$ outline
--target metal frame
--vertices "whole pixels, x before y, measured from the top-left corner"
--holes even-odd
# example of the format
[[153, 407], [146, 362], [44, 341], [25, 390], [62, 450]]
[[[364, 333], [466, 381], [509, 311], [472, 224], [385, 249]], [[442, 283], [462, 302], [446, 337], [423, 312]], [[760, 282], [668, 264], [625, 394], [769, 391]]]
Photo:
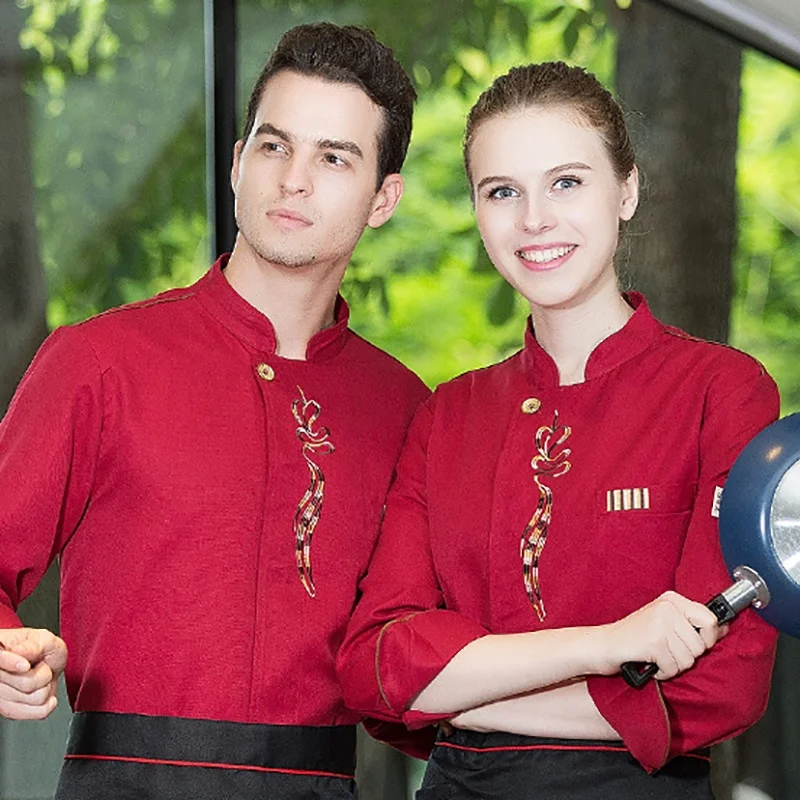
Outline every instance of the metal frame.
[[209, 224], [209, 246], [212, 260], [232, 248], [236, 234], [233, 196], [230, 185], [230, 171], [233, 148], [237, 139], [237, 74], [238, 52], [237, 29], [237, 0], [204, 0], [206, 117], [207, 212]]
[[[678, 11], [693, 19], [731, 36], [746, 46], [755, 48], [795, 68], [800, 70], [800, 37], [796, 32], [781, 26], [779, 19], [771, 18], [768, 14], [755, 12], [755, 3], [739, 0], [654, 0], [654, 1]], [[788, 6], [795, 7], [800, 14], [800, 2], [796, 0], [785, 0]], [[787, 7], [787, 20], [790, 13]]]

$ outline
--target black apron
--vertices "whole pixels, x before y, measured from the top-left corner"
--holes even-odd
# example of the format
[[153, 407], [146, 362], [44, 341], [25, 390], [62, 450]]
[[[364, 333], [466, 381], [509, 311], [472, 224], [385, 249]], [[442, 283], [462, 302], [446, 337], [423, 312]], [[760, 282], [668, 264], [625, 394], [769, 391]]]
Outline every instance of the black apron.
[[417, 800], [714, 800], [710, 785], [710, 760], [708, 750], [675, 758], [653, 775], [648, 774], [620, 742], [546, 739], [503, 733], [483, 733], [455, 730], [450, 735], [440, 732], [429, 761]]
[[98, 712], [75, 714], [71, 723], [69, 741], [55, 800], [252, 800], [352, 800], [356, 797], [354, 780], [356, 732], [355, 726], [318, 727], [251, 724]]

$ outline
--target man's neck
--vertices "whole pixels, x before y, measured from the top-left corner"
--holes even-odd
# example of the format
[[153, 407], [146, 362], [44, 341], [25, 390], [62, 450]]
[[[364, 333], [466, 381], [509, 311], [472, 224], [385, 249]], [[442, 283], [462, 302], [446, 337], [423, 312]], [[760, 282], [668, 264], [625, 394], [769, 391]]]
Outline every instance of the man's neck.
[[315, 334], [334, 324], [335, 305], [344, 268], [323, 269], [319, 265], [287, 268], [265, 262], [241, 243], [240, 238], [223, 273], [236, 292], [269, 319], [275, 331], [277, 342], [277, 354], [288, 359], [305, 360], [308, 342]]

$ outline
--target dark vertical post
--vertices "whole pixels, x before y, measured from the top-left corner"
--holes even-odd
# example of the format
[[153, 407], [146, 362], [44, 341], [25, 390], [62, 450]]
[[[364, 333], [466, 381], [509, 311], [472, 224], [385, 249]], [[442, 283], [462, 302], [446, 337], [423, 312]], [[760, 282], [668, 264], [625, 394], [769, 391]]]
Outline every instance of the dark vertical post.
[[236, 14], [237, 0], [204, 0], [205, 29], [206, 141], [207, 209], [209, 228], [209, 245], [212, 259], [232, 248], [236, 233], [233, 206], [233, 198], [230, 187], [230, 170], [233, 147], [237, 138], [236, 126], [237, 96], [237, 41]]

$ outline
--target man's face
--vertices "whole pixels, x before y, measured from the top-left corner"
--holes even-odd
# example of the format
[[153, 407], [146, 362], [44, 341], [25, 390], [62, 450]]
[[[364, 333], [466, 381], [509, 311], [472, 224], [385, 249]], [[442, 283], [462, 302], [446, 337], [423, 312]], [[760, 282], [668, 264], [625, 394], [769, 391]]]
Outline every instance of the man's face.
[[390, 218], [403, 191], [400, 175], [389, 175], [376, 192], [378, 138], [383, 122], [382, 110], [357, 86], [330, 82], [285, 70], [272, 77], [264, 88], [253, 128], [246, 141], [236, 143], [232, 173], [236, 218], [241, 236], [255, 257], [278, 266], [293, 269], [312, 265], [343, 271], [366, 225], [377, 227]]

